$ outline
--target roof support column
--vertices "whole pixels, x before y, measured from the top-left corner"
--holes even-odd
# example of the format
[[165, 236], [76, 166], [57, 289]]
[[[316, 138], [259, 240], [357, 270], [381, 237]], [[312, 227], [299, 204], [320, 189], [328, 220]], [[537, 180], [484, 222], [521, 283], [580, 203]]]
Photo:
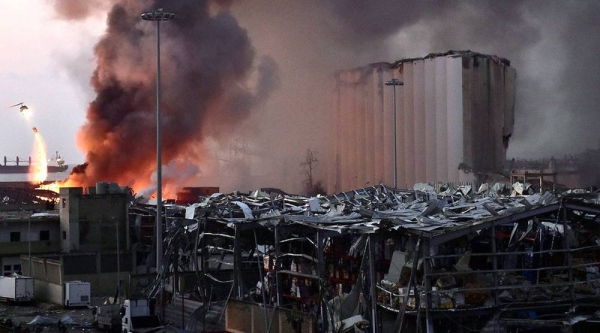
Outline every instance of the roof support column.
[[241, 248], [240, 243], [240, 231], [237, 225], [235, 225], [234, 248], [235, 249], [234, 254], [234, 275], [233, 279], [234, 287], [237, 291], [238, 297], [240, 300], [243, 296], [242, 284], [241, 263], [241, 251], [238, 250]]
[[378, 333], [377, 307], [377, 297], [375, 273], [375, 249], [374, 245], [375, 239], [375, 235], [369, 234], [368, 238], [369, 250], [369, 286], [371, 313], [371, 323], [372, 333]]
[[571, 301], [574, 306], [575, 303], [575, 296], [573, 280], [572, 259], [572, 252], [568, 244], [567, 240], [568, 228], [567, 213], [567, 209], [564, 205], [564, 198], [561, 202], [562, 213], [563, 235], [563, 247], [566, 252], [564, 253], [567, 255], [566, 259], [568, 268], [569, 288]]
[[496, 227], [492, 225], [491, 232], [491, 244], [493, 256], [492, 260], [493, 270], [494, 295], [495, 303], [497, 306], [498, 302], [498, 262], [497, 264], [498, 256], [497, 252], [496, 235]]
[[[424, 262], [423, 260], [424, 269], [425, 292], [426, 298], [426, 333], [434, 333], [432, 314], [431, 316], [430, 310], [432, 307], [432, 280], [431, 276], [432, 270], [431, 251], [429, 241], [424, 241]], [[415, 298], [420, 297], [421, 296], [415, 293]], [[417, 311], [421, 312], [421, 309], [417, 309]], [[417, 327], [421, 324], [417, 323]]]
[[317, 256], [318, 260], [317, 267], [317, 272], [319, 287], [319, 293], [320, 297], [319, 301], [323, 328], [328, 328], [328, 316], [327, 301], [324, 296], [325, 296], [325, 280], [324, 253], [324, 243], [325, 239], [321, 232], [317, 231], [316, 236]]
[[280, 234], [279, 227], [278, 225], [274, 227], [274, 232], [275, 254], [274, 267], [274, 271], [276, 282], [277, 307], [281, 306], [282, 291], [281, 284], [281, 280], [279, 272], [281, 269], [281, 265]]

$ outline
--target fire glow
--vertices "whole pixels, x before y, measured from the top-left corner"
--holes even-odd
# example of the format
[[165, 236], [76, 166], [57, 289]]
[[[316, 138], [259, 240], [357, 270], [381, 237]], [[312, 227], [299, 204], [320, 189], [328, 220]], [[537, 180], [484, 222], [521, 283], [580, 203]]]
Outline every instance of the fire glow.
[[47, 172], [48, 162], [47, 158], [46, 145], [44, 140], [40, 133], [36, 130], [34, 130], [34, 142], [32, 156], [32, 160], [29, 169], [28, 177], [30, 182], [34, 184], [39, 184], [43, 182], [47, 179]]

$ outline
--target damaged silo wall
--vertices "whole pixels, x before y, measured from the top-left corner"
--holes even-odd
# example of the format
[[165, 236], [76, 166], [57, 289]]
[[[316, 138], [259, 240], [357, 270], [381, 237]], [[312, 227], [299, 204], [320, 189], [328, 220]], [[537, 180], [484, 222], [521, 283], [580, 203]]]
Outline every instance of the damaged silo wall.
[[[398, 187], [409, 187], [418, 182], [452, 182], [471, 181], [477, 172], [492, 172], [500, 170], [504, 164], [508, 142], [514, 122], [515, 70], [510, 67], [507, 60], [471, 52], [451, 52], [440, 55], [430, 55], [424, 58], [401, 60], [394, 63], [378, 63], [363, 67], [338, 72], [334, 77], [331, 91], [333, 116], [330, 147], [334, 153], [329, 163], [328, 192], [333, 193], [353, 188], [382, 183], [394, 184], [394, 166], [396, 170]], [[396, 107], [394, 111], [394, 87], [385, 85], [393, 77], [405, 83], [396, 87]]]
[[489, 172], [498, 171], [505, 163], [509, 137], [512, 135], [514, 120], [515, 90], [516, 71], [501, 60], [495, 57], [462, 57], [463, 68], [464, 142], [464, 157], [463, 162], [473, 168], [473, 170]]
[[378, 183], [393, 179], [393, 144], [393, 110], [385, 105], [390, 105], [392, 96], [385, 90], [384, 81], [391, 79], [392, 72], [388, 63], [380, 63], [352, 70], [340, 72], [336, 75], [331, 88], [331, 97], [332, 122], [330, 146], [334, 156], [329, 160], [328, 173], [328, 192], [332, 193], [342, 188], [354, 188], [357, 184]]

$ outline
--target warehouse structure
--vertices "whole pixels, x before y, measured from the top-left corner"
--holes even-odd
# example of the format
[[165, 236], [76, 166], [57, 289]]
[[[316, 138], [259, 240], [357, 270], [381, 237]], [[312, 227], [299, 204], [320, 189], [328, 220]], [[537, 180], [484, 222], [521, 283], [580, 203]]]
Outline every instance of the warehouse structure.
[[[394, 63], [376, 63], [363, 67], [337, 72], [332, 83], [332, 105], [333, 115], [330, 145], [334, 158], [329, 162], [327, 192], [333, 193], [380, 183], [393, 184], [398, 187], [406, 187], [418, 182], [463, 182], [474, 181], [479, 173], [499, 172], [505, 164], [508, 142], [513, 130], [516, 72], [508, 60], [469, 51], [451, 51], [443, 54], [431, 54], [422, 58], [400, 60]], [[385, 84], [392, 79], [400, 80], [404, 85], [393, 87]], [[397, 184], [394, 184], [394, 167], [396, 167]], [[394, 106], [394, 90], [397, 98]]]
[[[529, 183], [483, 185], [476, 191], [468, 186], [455, 187], [451, 185], [436, 191], [432, 185], [419, 184], [412, 189], [397, 189], [380, 185], [340, 193], [327, 197], [310, 198], [261, 192], [220, 194], [198, 199], [198, 203], [184, 207], [171, 206], [166, 218], [164, 265], [153, 282], [145, 289], [147, 297], [156, 297], [174, 317], [162, 317], [187, 330], [224, 328], [236, 332], [316, 332], [321, 326], [324, 331], [385, 332], [407, 332], [486, 331], [511, 332], [517, 329], [538, 327], [564, 332], [597, 330], [600, 291], [599, 258], [600, 241], [596, 232], [600, 214], [598, 193], [533, 193]], [[196, 310], [187, 309], [196, 303]]]

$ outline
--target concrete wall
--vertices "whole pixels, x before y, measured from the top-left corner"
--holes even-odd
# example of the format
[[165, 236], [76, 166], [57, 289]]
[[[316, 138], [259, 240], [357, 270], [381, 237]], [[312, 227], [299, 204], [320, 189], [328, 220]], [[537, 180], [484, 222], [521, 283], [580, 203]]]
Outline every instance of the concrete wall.
[[0, 253], [2, 256], [9, 255], [20, 255], [24, 253], [29, 253], [29, 247], [31, 247], [31, 253], [35, 255], [42, 253], [51, 253], [60, 251], [60, 245], [59, 241], [33, 241], [29, 244], [26, 240], [25, 242], [11, 243], [12, 242], [0, 243]]
[[[79, 254], [62, 255], [62, 282], [76, 280], [90, 282], [92, 296], [110, 296], [114, 295], [117, 289], [119, 278], [122, 280], [121, 291], [128, 291], [127, 283], [129, 274], [132, 270], [134, 259], [131, 253], [122, 253], [119, 261], [120, 267], [120, 271], [117, 267], [116, 253], [83, 253]], [[79, 264], [83, 262], [90, 263], [86, 265]]]
[[[81, 281], [90, 282], [92, 297], [109, 296], [115, 296], [119, 279], [122, 281], [121, 286], [122, 295], [128, 295], [129, 289], [129, 278], [135, 259], [131, 253], [122, 253], [119, 262], [121, 270], [117, 269], [116, 253], [80, 253], [76, 254], [64, 254], [51, 258], [32, 257], [32, 274], [26, 274], [35, 278], [36, 288], [35, 297], [39, 300], [62, 304], [63, 285], [65, 281]], [[29, 259], [27, 255], [22, 255], [20, 259], [24, 270], [28, 273]]]
[[[111, 251], [124, 250], [129, 249], [128, 236], [128, 230], [126, 221], [127, 197], [125, 193], [84, 194], [82, 188], [60, 188], [60, 213], [62, 237], [61, 244], [62, 252]], [[116, 239], [120, 240], [117, 246]]]
[[125, 194], [111, 194], [107, 195], [85, 196], [79, 199], [80, 208], [79, 209], [80, 215], [79, 219], [80, 241], [79, 247], [81, 251], [116, 251], [117, 247], [116, 239], [119, 234], [120, 249], [124, 250], [128, 247], [126, 241], [127, 229], [125, 224], [126, 206]]
[[29, 257], [23, 254], [20, 258], [24, 275], [31, 276], [35, 278], [35, 287], [34, 296], [37, 301], [51, 302], [57, 304], [62, 304], [62, 297], [63, 293], [62, 284], [62, 276], [61, 272], [62, 266], [60, 260], [45, 258], [32, 257], [31, 264], [32, 272], [29, 271]]
[[462, 58], [462, 68], [464, 100], [464, 162], [475, 170], [479, 170], [489, 172], [500, 171], [504, 164], [506, 159], [507, 142], [505, 140], [512, 135], [514, 119], [515, 89], [515, 81], [516, 73], [514, 69], [509, 67], [500, 65], [493, 58], [478, 57], [474, 58]]
[[329, 192], [335, 188], [354, 188], [371, 184], [388, 183], [393, 180], [393, 134], [394, 126], [388, 120], [393, 116], [391, 108], [384, 106], [391, 103], [392, 94], [386, 93], [383, 82], [390, 79], [392, 74], [387, 63], [381, 63], [351, 71], [340, 72], [336, 79], [331, 86], [331, 95], [332, 125], [330, 145], [331, 153], [327, 161], [328, 178], [326, 184]]
[[61, 305], [63, 304], [64, 286], [56, 284], [46, 281], [35, 279], [35, 300], [42, 302], [48, 302]]
[[78, 222], [79, 216], [79, 199], [83, 193], [83, 188], [72, 188], [64, 187], [60, 189], [59, 209], [61, 230], [61, 246], [62, 252], [67, 252], [79, 250], [79, 226]]
[[[117, 273], [105, 273], [103, 274], [77, 275], [67, 276], [63, 276], [64, 281], [81, 281], [90, 282], [91, 288], [91, 297], [100, 297], [113, 296], [116, 294], [117, 278]], [[64, 284], [58, 284], [39, 279], [35, 279], [35, 297], [36, 301], [49, 302], [56, 304], [63, 304], [64, 290]], [[120, 278], [124, 280], [121, 285], [121, 295], [129, 295], [129, 290], [127, 280], [128, 273], [123, 273]]]

